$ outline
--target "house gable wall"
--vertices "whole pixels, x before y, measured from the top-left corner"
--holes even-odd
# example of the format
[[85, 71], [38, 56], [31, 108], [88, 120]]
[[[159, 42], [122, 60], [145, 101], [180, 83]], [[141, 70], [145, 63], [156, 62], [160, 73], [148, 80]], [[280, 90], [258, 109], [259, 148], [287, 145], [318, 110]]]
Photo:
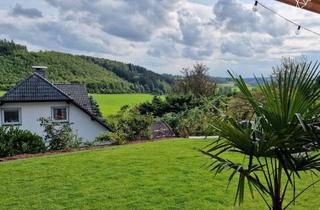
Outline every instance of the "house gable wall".
[[[77, 136], [82, 138], [86, 141], [92, 141], [101, 133], [108, 130], [96, 121], [92, 120], [90, 116], [77, 107], [70, 103], [64, 102], [31, 102], [29, 103], [6, 103], [0, 106], [0, 109], [7, 108], [21, 108], [21, 125], [18, 126], [22, 129], [29, 130], [32, 132], [44, 137], [43, 129], [40, 125], [39, 118], [44, 117], [51, 117], [52, 107], [69, 107], [69, 122], [72, 123], [72, 127], [74, 132]], [[2, 121], [1, 119], [0, 124], [2, 126]]]

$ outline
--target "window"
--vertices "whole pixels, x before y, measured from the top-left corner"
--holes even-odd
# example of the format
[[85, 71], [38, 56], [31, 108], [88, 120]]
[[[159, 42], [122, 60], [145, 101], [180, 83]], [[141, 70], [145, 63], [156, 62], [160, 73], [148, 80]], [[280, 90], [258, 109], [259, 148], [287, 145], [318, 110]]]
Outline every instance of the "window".
[[66, 107], [53, 107], [52, 110], [52, 118], [54, 121], [67, 122], [68, 120], [68, 108]]
[[21, 109], [19, 108], [5, 108], [7, 109], [2, 109], [2, 123], [5, 125], [14, 125], [21, 124]]

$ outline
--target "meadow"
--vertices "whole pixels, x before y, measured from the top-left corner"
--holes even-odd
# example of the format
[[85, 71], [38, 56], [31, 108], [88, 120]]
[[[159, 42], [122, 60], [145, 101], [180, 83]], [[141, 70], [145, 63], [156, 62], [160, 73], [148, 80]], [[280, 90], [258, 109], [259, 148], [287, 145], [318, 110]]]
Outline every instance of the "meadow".
[[[120, 111], [121, 107], [127, 105], [131, 106], [135, 105], [152, 100], [154, 96], [150, 94], [90, 94], [97, 102], [104, 117], [115, 114], [119, 111]], [[4, 91], [0, 91], [0, 96], [1, 96], [6, 93]], [[161, 96], [162, 98], [165, 96]]]
[[149, 94], [92, 94], [93, 97], [97, 102], [104, 117], [105, 116], [115, 114], [119, 111], [122, 106], [127, 105], [132, 106], [141, 103], [149, 101], [151, 101], [153, 97], [153, 95]]
[[[222, 84], [217, 84], [217, 88], [232, 88], [230, 89], [234, 92], [240, 92], [240, 89], [233, 83], [220, 83]], [[252, 90], [256, 88], [257, 87], [249, 84], [247, 84], [247, 85], [250, 91], [251, 90]]]
[[[211, 140], [197, 140], [175, 139], [139, 144], [135, 144], [105, 148], [91, 151], [85, 151], [5, 162], [0, 164], [0, 209], [16, 210], [21, 209], [55, 210], [66, 209], [180, 209], [248, 210], [266, 209], [256, 193], [254, 200], [247, 196], [243, 207], [237, 207], [233, 205], [237, 179], [232, 184], [226, 191], [229, 173], [224, 173], [214, 177], [207, 167], [211, 161], [196, 150], [209, 144]], [[307, 191], [298, 201], [293, 209], [297, 210], [318, 209], [320, 188], [317, 186]], [[311, 178], [307, 176], [302, 176], [301, 186], [311, 182]]]

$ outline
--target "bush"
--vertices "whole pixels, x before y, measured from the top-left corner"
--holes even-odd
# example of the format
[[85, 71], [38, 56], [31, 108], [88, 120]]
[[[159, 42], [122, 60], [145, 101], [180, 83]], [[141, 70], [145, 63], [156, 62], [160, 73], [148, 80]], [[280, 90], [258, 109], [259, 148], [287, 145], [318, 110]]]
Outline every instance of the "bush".
[[96, 136], [95, 142], [104, 143], [102, 142], [107, 142], [111, 140], [109, 136], [109, 132], [103, 132], [105, 133], [101, 133], [97, 138]]
[[210, 127], [210, 123], [214, 121], [216, 117], [215, 115], [207, 111], [204, 111], [200, 108], [198, 107], [184, 112], [178, 113], [171, 113], [164, 115], [163, 120], [164, 121], [168, 123], [168, 124], [172, 129], [175, 133], [177, 135], [183, 137], [187, 137], [191, 135], [196, 135], [194, 136], [201, 135], [213, 135], [212, 129]]
[[[236, 121], [251, 120], [253, 119], [254, 113], [253, 108], [242, 93], [237, 93], [229, 99], [227, 106], [227, 115], [232, 116]], [[260, 102], [263, 102], [264, 100], [262, 94], [261, 96], [261, 92], [256, 91], [252, 91], [252, 96]]]
[[44, 142], [42, 138], [39, 136], [30, 132], [31, 131], [22, 130], [12, 127], [0, 127], [0, 157], [5, 157], [12, 156], [20, 154], [24, 154], [28, 153], [31, 154], [38, 153], [46, 151], [46, 147]]
[[186, 137], [190, 135], [196, 135], [194, 136], [203, 135], [207, 136], [211, 135], [214, 135], [215, 133], [211, 127], [211, 126], [215, 121], [217, 119], [217, 115], [211, 110], [204, 107], [198, 107], [187, 111], [183, 113], [182, 117], [178, 125], [178, 128], [181, 133], [182, 136]]
[[145, 140], [149, 139], [151, 138], [151, 134], [150, 127], [153, 122], [153, 117], [149, 115], [143, 115], [139, 113], [136, 109], [128, 109], [128, 107], [123, 107], [123, 108], [115, 117], [112, 123], [113, 127], [116, 132], [114, 134], [110, 134], [110, 138], [114, 140], [112, 141], [119, 142], [121, 145], [124, 141]]
[[217, 100], [210, 101], [205, 102], [206, 104], [190, 109], [177, 113], [168, 113], [163, 116], [162, 119], [164, 121], [172, 128], [176, 135], [183, 137], [187, 137], [191, 135], [204, 135], [208, 136], [211, 135], [215, 135], [215, 133], [210, 125], [213, 124], [219, 114], [216, 109], [221, 107], [221, 101]]
[[39, 119], [40, 123], [40, 126], [44, 128], [44, 132], [46, 133], [45, 138], [46, 142], [48, 143], [50, 151], [51, 150], [61, 150], [67, 148], [72, 148], [79, 147], [82, 141], [74, 134], [71, 127], [71, 123], [64, 122], [62, 123], [58, 122], [54, 122], [51, 118], [41, 118]]
[[177, 136], [182, 136], [179, 130], [179, 123], [181, 119], [182, 115], [181, 113], [169, 113], [165, 114], [162, 118], [162, 120], [168, 124], [176, 135]]
[[126, 143], [126, 138], [125, 134], [121, 131], [117, 131], [115, 132], [110, 132], [107, 134], [109, 139], [111, 140], [111, 145], [122, 145]]
[[157, 117], [161, 117], [166, 114], [169, 113], [177, 113], [189, 110], [194, 108], [200, 106], [204, 105], [206, 102], [202, 98], [194, 97], [196, 96], [189, 94], [185, 94], [187, 95], [167, 95], [165, 100], [163, 100], [157, 96], [155, 96], [151, 102], [146, 102], [141, 104], [137, 106], [137, 110], [142, 114], [145, 115], [150, 114]]
[[117, 131], [113, 132], [106, 132], [99, 135], [95, 140], [95, 142], [104, 143], [108, 142], [112, 145], [122, 145], [126, 143], [125, 136], [121, 131]]

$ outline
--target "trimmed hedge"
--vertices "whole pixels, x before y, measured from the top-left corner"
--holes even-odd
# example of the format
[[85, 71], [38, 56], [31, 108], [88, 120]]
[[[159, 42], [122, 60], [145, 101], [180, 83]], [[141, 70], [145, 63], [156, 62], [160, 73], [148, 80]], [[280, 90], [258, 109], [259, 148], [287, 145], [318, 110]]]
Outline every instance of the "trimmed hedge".
[[2, 126], [4, 127], [0, 127], [0, 157], [5, 157], [12, 156], [20, 154], [31, 154], [38, 153], [46, 151], [46, 147], [44, 142], [42, 138], [41, 137], [26, 130], [20, 130], [19, 128], [11, 127], [6, 127]]

